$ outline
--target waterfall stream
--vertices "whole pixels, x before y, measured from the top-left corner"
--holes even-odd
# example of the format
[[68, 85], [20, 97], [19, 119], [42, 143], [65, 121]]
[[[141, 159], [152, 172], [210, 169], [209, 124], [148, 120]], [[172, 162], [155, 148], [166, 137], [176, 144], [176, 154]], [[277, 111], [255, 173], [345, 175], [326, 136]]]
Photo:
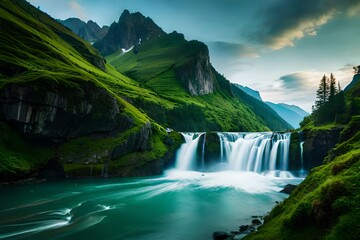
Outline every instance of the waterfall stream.
[[205, 134], [203, 133], [182, 133], [183, 136], [185, 140], [185, 142], [180, 148], [177, 153], [177, 159], [181, 159], [181, 161], [177, 161], [176, 164], [176, 168], [180, 170], [188, 170], [193, 169], [196, 159], [196, 153], [199, 140], [201, 135]]
[[[210, 166], [205, 159], [206, 151], [206, 133], [181, 133], [184, 136], [185, 142], [178, 151], [177, 155], [176, 168], [180, 170], [204, 171], [217, 164], [225, 163], [225, 170], [242, 171], [254, 172], [279, 177], [291, 177], [291, 173], [288, 170], [290, 139], [291, 133], [261, 132], [253, 132], [249, 133], [245, 132], [218, 132], [218, 155], [216, 161], [212, 161]], [[201, 149], [198, 150], [199, 141], [203, 134]], [[197, 153], [201, 150], [201, 155]]]

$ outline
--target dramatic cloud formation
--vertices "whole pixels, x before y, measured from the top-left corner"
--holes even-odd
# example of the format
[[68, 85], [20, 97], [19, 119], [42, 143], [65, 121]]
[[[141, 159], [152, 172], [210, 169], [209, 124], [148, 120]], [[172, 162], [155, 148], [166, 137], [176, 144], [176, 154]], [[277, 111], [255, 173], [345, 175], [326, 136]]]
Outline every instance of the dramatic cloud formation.
[[346, 13], [349, 16], [356, 16], [356, 14], [360, 12], [360, 1], [356, 0], [294, 0], [290, 1], [286, 0], [281, 0], [272, 5], [266, 6], [255, 16], [260, 19], [256, 26], [247, 26], [250, 31], [248, 35], [249, 40], [266, 45], [275, 50], [288, 46], [294, 46], [294, 41], [305, 36], [313, 36], [317, 35], [317, 30], [340, 14]]

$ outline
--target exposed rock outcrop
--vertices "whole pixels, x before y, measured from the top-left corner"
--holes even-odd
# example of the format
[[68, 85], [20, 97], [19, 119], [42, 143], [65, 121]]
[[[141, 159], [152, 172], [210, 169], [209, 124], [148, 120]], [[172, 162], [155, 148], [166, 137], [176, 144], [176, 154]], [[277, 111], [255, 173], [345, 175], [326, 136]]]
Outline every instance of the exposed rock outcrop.
[[296, 189], [297, 185], [290, 184], [286, 184], [288, 185], [285, 185], [284, 189], [283, 189], [279, 192], [287, 194], [291, 194], [291, 192], [292, 192]]
[[147, 122], [141, 129], [133, 134], [132, 134], [120, 145], [113, 149], [111, 156], [111, 159], [115, 159], [120, 157], [121, 156], [131, 152], [137, 151], [141, 151], [150, 150], [151, 146], [149, 140], [150, 137], [152, 132], [151, 127], [151, 123]]
[[[35, 175], [48, 178], [67, 176], [71, 177], [86, 176], [140, 176], [160, 174], [167, 165], [179, 143], [165, 142], [169, 150], [156, 154], [152, 153], [154, 141], [158, 144], [161, 138], [153, 132], [152, 125], [149, 121], [143, 125], [135, 124], [133, 119], [123, 111], [123, 107], [114, 96], [104, 89], [96, 86], [91, 83], [84, 83], [78, 88], [67, 88], [56, 83], [50, 86], [40, 86], [39, 84], [25, 85], [10, 84], [0, 90], [0, 121], [5, 121], [28, 139], [39, 141], [53, 148], [55, 156], [50, 156], [48, 163], [40, 167]], [[135, 154], [120, 164], [115, 161], [123, 161], [122, 157], [129, 154]], [[65, 165], [65, 174], [63, 170], [61, 165]]]
[[122, 113], [121, 108], [116, 99], [112, 96], [105, 89], [99, 88], [91, 84], [83, 84], [81, 88], [71, 88], [67, 89], [58, 85], [54, 84], [50, 87], [43, 87], [39, 85], [22, 85], [10, 84], [0, 90], [0, 120], [4, 120], [11, 123], [20, 132], [29, 136], [34, 137], [42, 138], [54, 141], [62, 140], [99, 132], [123, 131], [133, 126], [133, 120], [128, 116]]
[[187, 64], [179, 66], [176, 70], [176, 75], [178, 79], [179, 79], [186, 89], [191, 95], [203, 95], [215, 92], [214, 91], [216, 79], [210, 62], [208, 49], [206, 45], [202, 43], [194, 41], [190, 41], [189, 44], [195, 44], [199, 49], [198, 53], [194, 56], [192, 60], [187, 63]]
[[306, 169], [310, 169], [317, 166], [323, 164], [323, 160], [327, 155], [329, 150], [333, 148], [339, 141], [340, 132], [344, 129], [343, 128], [337, 127], [330, 130], [318, 130], [304, 131], [305, 139], [303, 146], [303, 150], [304, 168]]
[[105, 56], [106, 56], [115, 52], [122, 49], [129, 49], [134, 46], [139, 44], [144, 41], [161, 36], [166, 33], [159, 27], [155, 24], [151, 18], [145, 17], [139, 12], [131, 13], [127, 10], [125, 10], [120, 17], [118, 23], [112, 23], [107, 34], [104, 38], [94, 44], [94, 48], [95, 47]]

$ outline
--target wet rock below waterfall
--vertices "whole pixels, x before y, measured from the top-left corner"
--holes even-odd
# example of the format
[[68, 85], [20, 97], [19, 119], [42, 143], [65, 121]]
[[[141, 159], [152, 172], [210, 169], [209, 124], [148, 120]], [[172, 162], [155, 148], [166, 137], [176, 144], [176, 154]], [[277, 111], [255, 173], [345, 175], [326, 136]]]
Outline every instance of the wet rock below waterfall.
[[284, 189], [280, 191], [282, 193], [289, 194], [296, 189], [297, 185], [289, 184], [287, 184], [284, 188]]
[[225, 232], [221, 231], [217, 231], [213, 233], [212, 238], [215, 240], [224, 240], [230, 238], [228, 237], [232, 237], [232, 236]]
[[247, 235], [255, 231], [259, 227], [263, 224], [263, 217], [259, 216], [252, 216], [253, 220], [251, 221], [251, 225], [243, 225], [239, 226], [239, 230], [237, 231], [233, 231], [229, 232], [232, 234], [225, 233], [227, 232], [218, 231], [213, 233], [213, 238], [214, 240], [221, 239], [242, 239]]

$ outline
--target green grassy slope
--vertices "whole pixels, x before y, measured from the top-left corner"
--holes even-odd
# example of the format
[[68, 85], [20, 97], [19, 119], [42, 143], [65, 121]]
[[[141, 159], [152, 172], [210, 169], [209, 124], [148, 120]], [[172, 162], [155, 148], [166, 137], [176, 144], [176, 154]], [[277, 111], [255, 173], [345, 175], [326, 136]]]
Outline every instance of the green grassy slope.
[[[155, 103], [170, 107], [173, 103], [161, 98], [154, 92], [140, 87], [138, 82], [122, 75], [111, 66], [107, 65], [96, 49], [46, 14], [33, 7], [25, 1], [19, 0], [13, 1], [5, 0], [0, 2], [0, 90], [10, 84], [21, 86], [32, 85], [44, 90], [55, 86], [58, 90], [65, 89], [82, 89], [83, 83], [91, 83], [101, 89], [105, 89], [116, 98], [123, 112], [134, 121], [133, 127], [127, 131], [119, 133], [114, 137], [96, 140], [100, 141], [99, 146], [94, 146], [95, 141], [89, 139], [83, 142], [82, 146], [88, 153], [97, 152], [101, 145], [107, 143], [119, 143], [132, 134], [138, 131], [148, 122], [152, 122], [152, 128], [153, 134], [150, 140], [151, 144], [160, 148], [143, 154], [150, 157], [148, 161], [165, 154], [166, 147], [162, 141], [166, 135], [165, 130], [156, 123], [145, 113], [133, 106], [128, 100], [140, 97], [150, 104]], [[24, 175], [45, 163], [49, 158], [36, 158], [43, 163], [34, 163], [34, 157], [48, 155], [48, 149], [39, 148], [40, 153], [36, 155], [36, 149], [32, 151], [30, 145], [17, 137], [10, 137], [15, 133], [7, 127], [1, 127], [7, 130], [1, 131], [0, 138], [0, 163], [1, 169], [0, 174], [10, 173], [18, 170], [19, 175]], [[70, 149], [76, 146], [78, 139], [70, 140], [60, 149]], [[68, 154], [68, 151], [64, 150], [63, 154]], [[108, 144], [104, 147], [108, 147], [112, 144]]]
[[236, 86], [237, 85], [232, 85], [233, 92], [235, 96], [243, 101], [255, 114], [261, 118], [263, 123], [271, 129], [281, 130], [285, 129], [289, 130], [294, 128], [292, 126], [282, 118], [271, 108], [268, 105], [261, 101], [247, 94]]
[[[285, 201], [276, 206], [266, 218], [265, 223], [258, 232], [248, 235], [246, 239], [342, 239], [359, 239], [360, 235], [360, 228], [359, 224], [360, 218], [360, 118], [360, 112], [353, 108], [352, 104], [359, 96], [359, 83], [350, 89], [345, 94], [347, 101], [346, 119], [351, 119], [345, 124], [344, 122], [338, 126], [344, 128], [340, 135], [339, 143], [330, 151], [324, 160], [324, 164], [313, 169], [303, 182], [299, 186]], [[314, 126], [311, 120], [312, 115], [307, 118], [308, 122], [303, 128], [304, 131], [329, 131], [338, 125], [338, 123], [327, 123], [323, 125]]]
[[277, 125], [272, 125], [254, 113], [254, 109], [248, 104], [233, 95], [229, 82], [213, 69], [213, 72], [216, 77], [214, 93], [200, 96], [195, 96], [188, 93], [180, 80], [177, 80], [177, 70], [183, 66], [188, 66], [192, 64], [199, 55], [200, 52], [205, 52], [207, 48], [203, 43], [196, 41], [186, 41], [183, 35], [173, 32], [153, 40], [147, 41], [138, 46], [132, 51], [125, 54], [117, 53], [107, 56], [107, 61], [119, 71], [132, 78], [138, 81], [142, 87], [154, 91], [162, 98], [173, 104], [167, 105], [158, 104], [150, 106], [139, 99], [135, 104], [140, 107], [152, 117], [163, 124], [181, 131], [204, 131], [208, 130], [229, 131], [252, 131], [281, 130], [290, 129], [291, 127], [283, 121]]
[[[96, 85], [105, 88], [111, 92], [130, 97], [140, 95], [150, 101], [166, 103], [166, 101], [156, 97], [156, 93], [140, 88], [138, 83], [122, 75], [116, 71], [109, 65], [103, 65], [104, 71], [100, 69], [92, 63], [101, 62], [102, 58], [97, 51], [91, 45], [80, 38], [44, 13], [40, 12], [28, 4], [22, 1], [2, 1], [0, 11], [0, 25], [3, 34], [0, 35], [0, 69], [3, 76], [0, 85], [2, 88], [5, 84], [12, 83], [18, 83], [41, 82], [41, 84], [52, 83], [58, 83], [75, 87], [79, 87], [79, 82], [88, 81], [92, 82]], [[125, 106], [129, 107], [129, 112], [144, 121], [148, 119], [141, 113], [130, 107], [128, 103], [119, 98], [119, 101]]]

